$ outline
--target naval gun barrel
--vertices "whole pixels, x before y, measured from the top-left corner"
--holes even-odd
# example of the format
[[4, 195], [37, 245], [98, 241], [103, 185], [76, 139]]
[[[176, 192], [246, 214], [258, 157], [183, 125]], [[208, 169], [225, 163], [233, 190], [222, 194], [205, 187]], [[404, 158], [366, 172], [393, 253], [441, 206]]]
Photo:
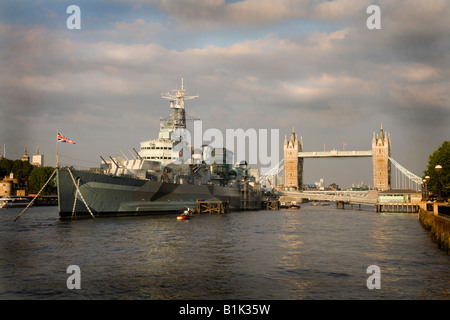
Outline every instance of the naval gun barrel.
[[120, 167], [116, 161], [110, 156], [111, 161], [115, 164], [118, 169]]
[[135, 149], [134, 147], [133, 149], [141, 161], [142, 160], [143, 160], [141, 156], [139, 154]]

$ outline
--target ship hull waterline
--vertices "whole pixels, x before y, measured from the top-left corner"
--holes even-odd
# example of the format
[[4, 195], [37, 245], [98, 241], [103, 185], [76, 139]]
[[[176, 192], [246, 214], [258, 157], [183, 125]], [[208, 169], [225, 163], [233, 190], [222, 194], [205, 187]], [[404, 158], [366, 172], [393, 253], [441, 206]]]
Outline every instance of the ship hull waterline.
[[[61, 219], [85, 218], [98, 217], [142, 216], [147, 215], [180, 214], [188, 207], [195, 208], [197, 199], [208, 201], [227, 201], [231, 211], [241, 210], [241, 201], [239, 189], [237, 188], [214, 185], [177, 184], [173, 183], [138, 179], [130, 177], [121, 177], [96, 173], [64, 169], [58, 169], [57, 174], [58, 199], [59, 215]], [[261, 201], [255, 201], [247, 204], [246, 209], [257, 210], [261, 207]], [[78, 193], [74, 181], [78, 185]]]

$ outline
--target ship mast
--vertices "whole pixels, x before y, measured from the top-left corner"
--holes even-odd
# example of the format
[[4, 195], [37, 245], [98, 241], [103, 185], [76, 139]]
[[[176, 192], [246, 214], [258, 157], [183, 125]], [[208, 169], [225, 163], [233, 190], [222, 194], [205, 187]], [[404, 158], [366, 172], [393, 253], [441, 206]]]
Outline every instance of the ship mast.
[[172, 90], [173, 93], [162, 94], [162, 98], [170, 100], [170, 108], [175, 110], [171, 115], [175, 128], [181, 128], [185, 129], [186, 127], [185, 100], [190, 100], [199, 97], [199, 95], [193, 96], [186, 96], [186, 91], [184, 87], [184, 80], [182, 76], [181, 83], [181, 89], [176, 89]]

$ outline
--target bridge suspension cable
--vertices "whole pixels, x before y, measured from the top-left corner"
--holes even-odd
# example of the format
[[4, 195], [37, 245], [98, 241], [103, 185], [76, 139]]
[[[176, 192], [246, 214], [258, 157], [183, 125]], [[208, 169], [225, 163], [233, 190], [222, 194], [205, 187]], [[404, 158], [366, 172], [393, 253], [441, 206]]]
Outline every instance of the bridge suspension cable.
[[281, 160], [281, 161], [270, 169], [263, 175], [259, 178], [259, 183], [260, 181], [261, 185], [267, 185], [267, 183], [268, 181], [270, 185], [274, 186], [273, 184], [269, 179], [270, 177], [275, 176], [284, 169], [284, 159]]
[[[398, 177], [396, 174], [396, 184], [398, 189], [399, 185], [404, 187], [405, 189], [407, 183], [409, 184], [409, 188], [416, 188], [414, 189], [419, 191], [422, 184], [422, 178], [421, 178], [408, 170], [401, 165], [395, 160], [393, 158], [389, 157], [389, 159], [393, 165], [394, 165], [398, 172], [402, 174], [403, 176]], [[402, 177], [403, 179], [403, 185], [402, 182]], [[411, 186], [411, 182], [412, 183], [412, 187]]]

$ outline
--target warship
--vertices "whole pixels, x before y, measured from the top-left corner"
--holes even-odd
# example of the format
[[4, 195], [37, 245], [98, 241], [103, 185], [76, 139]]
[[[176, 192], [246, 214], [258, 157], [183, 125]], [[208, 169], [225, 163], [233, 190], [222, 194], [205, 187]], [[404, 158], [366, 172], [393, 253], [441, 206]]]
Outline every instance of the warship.
[[[111, 157], [107, 160], [100, 156], [102, 160], [101, 169], [97, 172], [77, 170], [70, 167], [57, 168], [57, 181], [59, 214], [61, 219], [118, 216], [133, 216], [175, 213], [179, 214], [188, 208], [194, 208], [198, 200], [227, 202], [229, 210], [256, 210], [261, 208], [262, 190], [254, 177], [248, 175], [248, 167], [245, 161], [233, 165], [233, 152], [224, 148], [213, 148], [207, 144], [198, 149], [194, 150], [178, 132], [186, 128], [185, 100], [189, 100], [199, 96], [187, 96], [182, 78], [181, 89], [174, 89], [171, 93], [163, 94], [162, 98], [170, 100], [170, 108], [172, 112], [169, 117], [160, 120], [159, 138], [140, 142], [140, 152], [134, 149], [129, 159], [121, 149], [123, 157]], [[205, 155], [212, 156], [213, 161], [205, 161]]]

